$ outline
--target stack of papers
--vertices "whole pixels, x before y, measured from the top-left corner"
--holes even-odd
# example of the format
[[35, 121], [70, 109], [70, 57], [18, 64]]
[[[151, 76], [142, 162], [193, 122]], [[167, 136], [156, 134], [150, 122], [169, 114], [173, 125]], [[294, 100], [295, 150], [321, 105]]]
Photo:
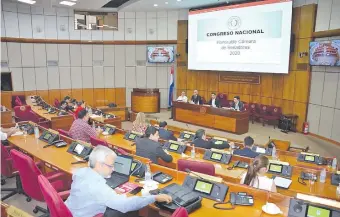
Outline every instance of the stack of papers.
[[278, 187], [279, 187], [283, 188], [288, 189], [292, 182], [292, 180], [290, 179], [288, 179], [280, 177], [275, 177], [274, 180], [275, 185]]

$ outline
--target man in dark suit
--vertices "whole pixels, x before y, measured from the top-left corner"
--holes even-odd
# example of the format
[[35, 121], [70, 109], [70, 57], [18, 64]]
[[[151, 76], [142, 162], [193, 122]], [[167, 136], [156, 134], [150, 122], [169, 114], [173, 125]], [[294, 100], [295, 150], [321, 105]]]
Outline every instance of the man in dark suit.
[[161, 139], [168, 140], [172, 140], [177, 141], [177, 139], [174, 135], [173, 132], [167, 130], [167, 122], [165, 121], [163, 121], [159, 123], [159, 136]]
[[244, 104], [240, 101], [240, 97], [239, 96], [235, 96], [234, 99], [234, 101], [232, 105], [232, 108], [238, 111], [243, 111], [244, 109]]
[[213, 143], [212, 142], [207, 140], [206, 137], [205, 130], [201, 129], [200, 129], [196, 131], [195, 136], [195, 141], [194, 139], [193, 143], [195, 146], [196, 147], [208, 149], [214, 148], [217, 149], [226, 149], [230, 147], [228, 143], [226, 144], [217, 145]]
[[191, 103], [202, 105], [203, 104], [202, 102], [202, 98], [199, 94], [198, 96], [198, 91], [196, 90], [194, 90], [194, 94], [191, 98]]
[[251, 150], [253, 149], [251, 149], [254, 144], [254, 139], [251, 137], [249, 136], [244, 139], [244, 143], [245, 147], [242, 149], [236, 150], [232, 153], [235, 155], [243, 156], [251, 158], [254, 158], [260, 154], [253, 151]]
[[213, 107], [215, 107], [219, 108], [220, 107], [220, 103], [218, 99], [217, 100], [216, 95], [217, 94], [213, 93], [211, 94], [211, 98], [208, 103], [210, 105]]
[[173, 159], [171, 155], [167, 154], [162, 148], [162, 144], [158, 142], [159, 136], [159, 130], [152, 126], [150, 126], [146, 129], [145, 133], [145, 137], [143, 138], [137, 139], [136, 144], [136, 155], [143, 157], [148, 158], [154, 163], [158, 163], [159, 158], [166, 162], [172, 162]]

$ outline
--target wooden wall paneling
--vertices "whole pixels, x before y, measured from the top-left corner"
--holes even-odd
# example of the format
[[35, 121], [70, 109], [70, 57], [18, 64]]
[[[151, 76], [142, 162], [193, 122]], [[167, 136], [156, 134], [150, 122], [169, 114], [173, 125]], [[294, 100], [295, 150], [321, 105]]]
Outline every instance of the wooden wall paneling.
[[255, 103], [259, 103], [260, 105], [261, 101], [261, 97], [259, 96], [250, 95], [250, 102]]
[[290, 71], [288, 75], [284, 75], [283, 93], [283, 99], [289, 100], [293, 100], [294, 99], [294, 95], [295, 77], [295, 71]]
[[25, 95], [27, 99], [28, 96], [32, 96], [37, 95], [37, 91], [35, 90], [31, 90], [33, 91], [25, 91]]
[[211, 97], [211, 93], [210, 93], [206, 91], [199, 91], [199, 95], [203, 97], [204, 97], [204, 98], [206, 101], [207, 104], [208, 102], [209, 101]]
[[1, 105], [5, 106], [7, 108], [11, 109], [12, 105], [11, 102], [12, 92], [10, 91], [1, 91]]
[[188, 39], [188, 21], [186, 20], [179, 20], [178, 23], [178, 30], [177, 35], [178, 33], [177, 39], [177, 43], [184, 43], [185, 45], [186, 41], [187, 37]]
[[[125, 107], [126, 105], [126, 89], [124, 88], [117, 88], [115, 89], [116, 95], [116, 103], [117, 105]], [[130, 93], [129, 93], [130, 95], [132, 94]]]
[[292, 114], [293, 112], [293, 108], [294, 102], [290, 100], [282, 100], [282, 112], [285, 114]]
[[273, 75], [271, 74], [263, 74], [261, 77], [261, 96], [264, 97], [272, 97], [273, 83], [272, 85], [273, 81]]
[[272, 98], [270, 97], [261, 97], [261, 104], [268, 105], [272, 105]]
[[273, 98], [282, 99], [283, 95], [283, 89], [284, 79], [283, 75], [279, 74], [273, 74], [272, 87], [272, 94]]
[[300, 21], [299, 23], [300, 19], [301, 11], [301, 7], [295, 7], [297, 8], [293, 8], [292, 19], [292, 34], [294, 34], [296, 39], [299, 38], [299, 33]]
[[272, 105], [275, 106], [283, 108], [282, 107], [282, 99], [280, 98], [273, 98], [272, 101]]
[[[251, 84], [250, 93], [250, 95], [260, 95], [261, 93], [261, 85], [255, 84]], [[262, 80], [262, 75], [261, 78]]]
[[61, 100], [60, 90], [59, 89], [55, 89], [51, 90], [53, 89], [49, 90], [49, 94], [48, 103], [54, 105], [55, 98], [56, 100], [57, 98], [60, 102]]
[[106, 105], [110, 103], [116, 103], [116, 96], [115, 89], [113, 88], [106, 88], [105, 91], [105, 99], [109, 102]]
[[177, 80], [176, 84], [176, 88], [179, 89], [187, 89], [187, 67], [185, 66], [177, 66], [177, 71], [176, 80]]
[[37, 95], [42, 97], [42, 99], [49, 100], [49, 91], [47, 90], [37, 90]]
[[188, 59], [188, 55], [186, 51], [186, 44], [185, 42], [183, 43], [178, 43], [177, 46], [177, 54], [179, 54], [179, 56], [177, 58], [177, 64], [179, 65], [184, 62], [187, 64]]
[[300, 133], [302, 131], [303, 121], [304, 123], [306, 119], [307, 109], [307, 105], [306, 103], [294, 102], [293, 111], [293, 113], [299, 116], [297, 122], [297, 129]]
[[[298, 41], [298, 45], [297, 49], [298, 53], [306, 52], [309, 53], [309, 43], [311, 40], [311, 38], [305, 38], [303, 39], [299, 39]], [[296, 59], [296, 63], [298, 64], [300, 63], [309, 64], [309, 56], [308, 54], [302, 57], [302, 58], [298, 56]]]
[[213, 92], [213, 91], [217, 92], [218, 90], [219, 77], [219, 73], [218, 72], [208, 71], [207, 72], [207, 90]]
[[198, 71], [197, 73], [197, 77], [196, 88], [201, 91], [207, 91], [208, 88], [207, 87], [208, 84], [207, 79], [207, 71]]
[[[314, 30], [315, 23], [316, 11], [317, 5], [315, 4], [308, 4], [310, 5], [305, 5], [301, 7], [300, 16], [299, 22], [300, 20], [299, 29], [299, 38], [308, 38], [312, 37]], [[295, 23], [297, 21], [296, 19]]]
[[83, 91], [83, 99], [86, 103], [86, 104], [91, 106], [95, 106], [94, 103], [94, 97], [93, 92], [94, 92], [92, 88], [84, 88]]
[[69, 96], [71, 97], [72, 95], [72, 90], [70, 89], [60, 89], [60, 93], [61, 99], [64, 99], [64, 97]]
[[[190, 101], [192, 96], [195, 89], [187, 89], [187, 94], [186, 92], [188, 100]], [[202, 93], [199, 91], [198, 90], [198, 94], [202, 96], [204, 96], [202, 94], [204, 93]]]
[[187, 89], [197, 89], [197, 79], [198, 81], [197, 77], [198, 79], [197, 75], [198, 73], [197, 71], [189, 70], [187, 72]]
[[240, 94], [241, 92], [240, 88], [240, 84], [238, 83], [229, 83], [229, 93]]
[[218, 89], [219, 93], [224, 93], [229, 95], [229, 83], [223, 82], [219, 82], [218, 85]]
[[108, 102], [105, 96], [105, 89], [103, 88], [95, 88], [94, 91], [94, 95], [93, 100], [94, 98], [94, 104], [96, 107], [101, 106], [107, 105], [108, 103]]
[[306, 103], [308, 102], [309, 95], [310, 77], [310, 72], [306, 71], [296, 71], [296, 78], [294, 96], [294, 101], [296, 101]]
[[72, 88], [71, 93], [72, 98], [74, 98], [78, 101], [83, 100], [83, 90], [81, 89], [73, 89]]
[[250, 95], [242, 95], [244, 94], [240, 95], [240, 98], [242, 102], [250, 103], [248, 102], [250, 102]]
[[246, 95], [250, 94], [251, 87], [250, 84], [241, 84], [239, 85], [240, 89], [240, 93], [244, 94], [248, 94]]

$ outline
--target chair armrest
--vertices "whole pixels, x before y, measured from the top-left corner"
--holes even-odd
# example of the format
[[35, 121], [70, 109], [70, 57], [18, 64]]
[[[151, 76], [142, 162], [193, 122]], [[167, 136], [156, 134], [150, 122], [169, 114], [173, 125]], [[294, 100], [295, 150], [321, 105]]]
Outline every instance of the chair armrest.
[[64, 176], [65, 178], [65, 174], [61, 172], [57, 172], [50, 175], [48, 174], [46, 174], [46, 178], [51, 182], [58, 180], [61, 180]]
[[36, 166], [40, 169], [42, 169], [44, 165], [45, 164], [41, 161], [37, 161], [39, 162], [35, 162]]
[[70, 193], [70, 191], [61, 191], [63, 192], [58, 192], [58, 194], [62, 199], [64, 201], [69, 197]]

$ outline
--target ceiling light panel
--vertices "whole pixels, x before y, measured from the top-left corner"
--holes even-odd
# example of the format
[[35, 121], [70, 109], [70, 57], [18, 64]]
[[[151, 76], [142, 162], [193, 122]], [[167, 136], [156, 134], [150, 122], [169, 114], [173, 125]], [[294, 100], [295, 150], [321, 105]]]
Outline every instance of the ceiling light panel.
[[35, 4], [36, 2], [37, 1], [29, 0], [17, 0], [20, 2], [30, 4]]
[[59, 4], [70, 6], [72, 6], [76, 4], [75, 2], [65, 1], [61, 1]]

